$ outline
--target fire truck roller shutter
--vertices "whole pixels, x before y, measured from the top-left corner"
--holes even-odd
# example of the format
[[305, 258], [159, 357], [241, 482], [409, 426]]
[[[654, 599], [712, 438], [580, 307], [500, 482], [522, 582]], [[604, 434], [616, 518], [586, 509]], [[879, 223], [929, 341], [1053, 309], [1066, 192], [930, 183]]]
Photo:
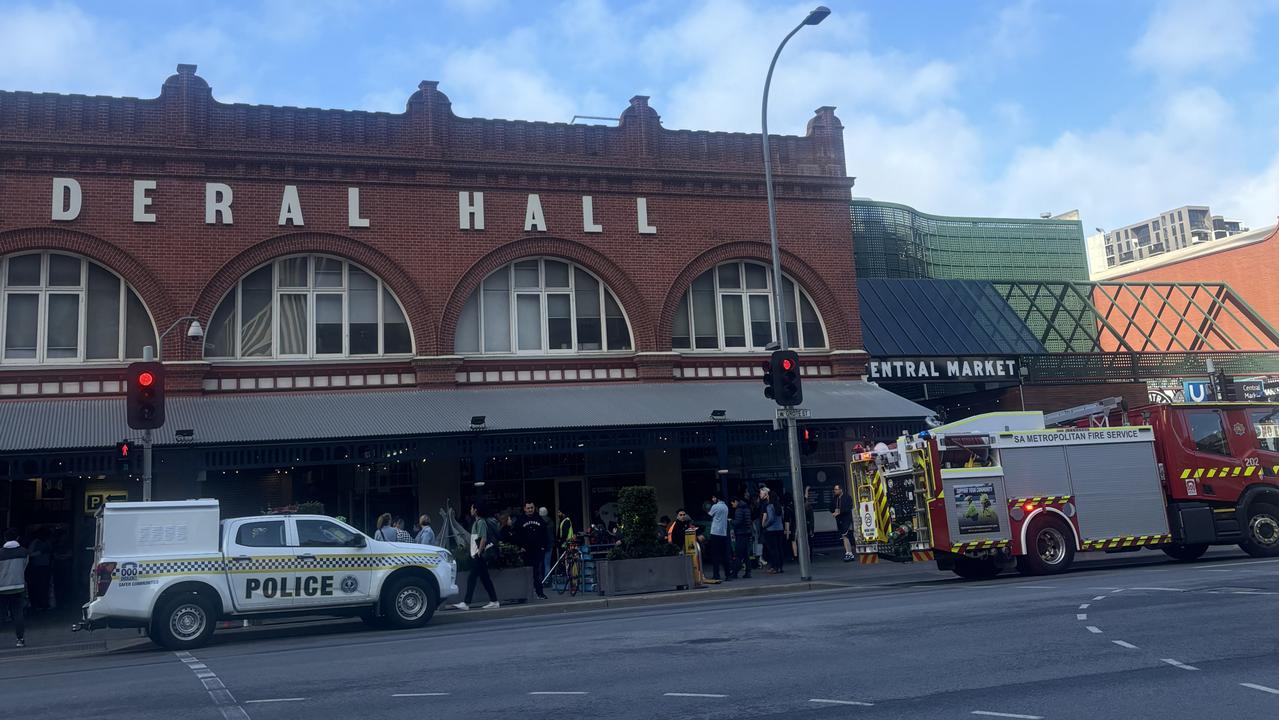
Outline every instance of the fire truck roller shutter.
[[1067, 447], [1067, 458], [1080, 531], [1084, 540], [1124, 536], [1167, 535], [1169, 531], [1164, 496], [1161, 487], [1152, 442], [1130, 442], [1126, 443], [1102, 443]]
[[1009, 498], [1029, 498], [1041, 496], [1070, 496], [1070, 480], [1066, 461], [1065, 446], [1044, 446], [1039, 447], [1006, 447], [1000, 449], [1000, 461], [1005, 473], [1005, 485]]

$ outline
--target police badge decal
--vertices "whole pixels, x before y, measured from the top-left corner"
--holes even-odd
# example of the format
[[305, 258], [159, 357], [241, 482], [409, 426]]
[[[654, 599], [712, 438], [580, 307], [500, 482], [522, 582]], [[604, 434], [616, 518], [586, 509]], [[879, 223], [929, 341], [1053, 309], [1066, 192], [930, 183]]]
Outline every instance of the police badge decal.
[[357, 578], [354, 576], [348, 575], [341, 580], [340, 587], [343, 593], [350, 594], [354, 593], [358, 590], [359, 584]]

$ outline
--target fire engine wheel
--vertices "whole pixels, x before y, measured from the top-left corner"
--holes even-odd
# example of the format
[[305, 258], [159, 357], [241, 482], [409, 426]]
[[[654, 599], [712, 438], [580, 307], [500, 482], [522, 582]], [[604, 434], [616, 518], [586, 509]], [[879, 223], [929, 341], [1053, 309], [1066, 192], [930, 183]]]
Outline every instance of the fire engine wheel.
[[431, 619], [439, 602], [433, 589], [425, 579], [411, 576], [405, 576], [391, 581], [383, 591], [381, 600], [383, 620], [388, 627], [398, 629], [421, 627]]
[[1174, 543], [1162, 547], [1163, 552], [1171, 558], [1181, 562], [1191, 562], [1197, 560], [1204, 555], [1209, 547], [1207, 543], [1201, 544], [1191, 544], [1187, 545]]
[[1072, 532], [1060, 518], [1045, 514], [1035, 520], [1027, 535], [1027, 554], [1017, 558], [1018, 570], [1024, 575], [1044, 575], [1060, 573], [1068, 569], [1073, 562], [1075, 550]]
[[160, 604], [152, 618], [150, 637], [156, 643], [169, 650], [186, 650], [203, 646], [207, 643], [214, 630], [215, 620], [212, 604], [206, 597], [197, 593], [182, 593], [167, 599]]
[[997, 576], [1001, 570], [999, 563], [993, 558], [974, 558], [961, 555], [957, 555], [954, 559], [953, 572], [960, 577], [969, 580], [989, 580]]
[[1254, 502], [1249, 508], [1244, 541], [1240, 543], [1240, 547], [1251, 556], [1258, 557], [1270, 557], [1279, 555], [1279, 508], [1268, 503], [1260, 502]]

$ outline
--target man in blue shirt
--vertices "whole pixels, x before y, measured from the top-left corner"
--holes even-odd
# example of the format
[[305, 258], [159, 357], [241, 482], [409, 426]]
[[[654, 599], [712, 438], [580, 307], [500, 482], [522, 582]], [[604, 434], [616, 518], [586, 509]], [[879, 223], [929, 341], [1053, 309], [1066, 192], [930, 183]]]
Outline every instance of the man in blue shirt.
[[712, 580], [721, 580], [720, 571], [723, 567], [725, 579], [729, 577], [728, 558], [728, 507], [714, 492], [711, 496], [711, 506], [708, 511], [711, 519], [711, 524], [708, 541], [708, 560], [712, 570]]

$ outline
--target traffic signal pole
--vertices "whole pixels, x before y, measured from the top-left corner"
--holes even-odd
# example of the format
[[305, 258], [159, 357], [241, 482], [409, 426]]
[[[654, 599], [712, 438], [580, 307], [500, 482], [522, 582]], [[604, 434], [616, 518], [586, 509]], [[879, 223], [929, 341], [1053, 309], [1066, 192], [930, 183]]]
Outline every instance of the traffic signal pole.
[[[143, 429], [142, 445], [143, 449], [143, 502], [149, 502], [152, 498], [152, 429]], [[155, 361], [155, 356], [153, 346], [145, 346], [143, 350], [143, 361]]]

